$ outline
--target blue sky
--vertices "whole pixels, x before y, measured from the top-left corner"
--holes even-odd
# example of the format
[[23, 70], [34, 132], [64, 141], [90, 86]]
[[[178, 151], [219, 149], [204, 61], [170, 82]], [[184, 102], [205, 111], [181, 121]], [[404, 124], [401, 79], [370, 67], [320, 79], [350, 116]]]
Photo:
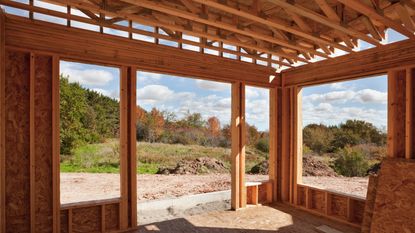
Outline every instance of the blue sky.
[[320, 123], [328, 125], [336, 125], [349, 119], [355, 119], [364, 120], [372, 123], [382, 130], [386, 130], [387, 116], [387, 78], [385, 74], [379, 76], [371, 77], [345, 82], [339, 82], [330, 84], [308, 87], [303, 88], [302, 93], [303, 103], [302, 107], [303, 117], [303, 126], [313, 123]]
[[[303, 88], [303, 125], [311, 123], [336, 124], [350, 118], [363, 119], [373, 123], [380, 128], [386, 128], [386, 114], [387, 82], [384, 76], [374, 78]], [[206, 118], [210, 116], [217, 116], [223, 124], [228, 124], [230, 117], [230, 84], [220, 83], [141, 72], [138, 76], [138, 84], [137, 89], [138, 97], [137, 102], [148, 111], [153, 107], [173, 112], [179, 117], [183, 116], [189, 110], [199, 112]], [[77, 82], [86, 87], [97, 91], [113, 98], [119, 98], [119, 69], [77, 63], [61, 62], [61, 73], [69, 75], [72, 82]], [[268, 130], [269, 109], [268, 90], [248, 87], [246, 93], [246, 118], [248, 123], [256, 125], [260, 130]], [[390, 43], [402, 40], [407, 38], [388, 28], [385, 43]], [[35, 0], [35, 6], [66, 13], [66, 8]], [[35, 13], [35, 19], [61, 24], [66, 24], [66, 20]], [[71, 21], [72, 26], [93, 31], [99, 31], [98, 26]], [[3, 6], [7, 13], [28, 17], [28, 12]], [[123, 37], [127, 36], [126, 32], [104, 28], [105, 33]], [[134, 34], [132, 38], [147, 41], [154, 42], [153, 38]], [[373, 47], [369, 44], [359, 41], [360, 47], [354, 50], [363, 50]], [[151, 27], [136, 24], [132, 26], [145, 30], [152, 30]], [[87, 17], [80, 11], [72, 10], [72, 14], [83, 17]], [[345, 54], [339, 50], [332, 56], [340, 56]], [[183, 45], [186, 50], [196, 50], [188, 45]], [[27, 4], [29, 0], [15, 0]], [[164, 44], [171, 46], [176, 46], [168, 41]], [[189, 36], [190, 40], [196, 39]]]

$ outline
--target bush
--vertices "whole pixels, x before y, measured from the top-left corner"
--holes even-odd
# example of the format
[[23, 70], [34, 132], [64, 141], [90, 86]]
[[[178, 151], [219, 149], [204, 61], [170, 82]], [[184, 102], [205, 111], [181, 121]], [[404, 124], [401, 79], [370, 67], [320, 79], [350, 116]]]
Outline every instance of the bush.
[[334, 168], [337, 173], [341, 175], [349, 177], [360, 176], [365, 176], [369, 167], [369, 165], [362, 151], [355, 148], [348, 147], [344, 147], [346, 148], [340, 150], [338, 154], [339, 154], [339, 156], [334, 162]]
[[262, 138], [260, 139], [259, 139], [255, 146], [257, 149], [263, 152], [268, 153], [269, 151], [269, 139], [267, 138]]

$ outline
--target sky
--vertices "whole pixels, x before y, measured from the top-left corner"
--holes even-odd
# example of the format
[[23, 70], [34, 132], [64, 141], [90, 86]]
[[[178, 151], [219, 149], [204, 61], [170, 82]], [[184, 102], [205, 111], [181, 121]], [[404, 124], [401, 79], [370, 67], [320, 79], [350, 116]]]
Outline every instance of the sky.
[[[387, 80], [385, 76], [380, 76], [358, 80], [303, 88], [303, 126], [312, 123], [322, 123], [328, 125], [336, 125], [350, 118], [366, 120], [383, 129], [386, 128], [387, 115]], [[204, 118], [215, 116], [219, 118], [223, 125], [230, 122], [230, 95], [231, 89], [230, 84], [198, 80], [144, 72], [139, 72], [137, 84], [137, 103], [145, 109], [150, 110], [155, 107], [161, 110], [173, 112], [180, 118], [188, 112], [200, 112]], [[70, 82], [78, 82], [85, 87], [92, 89], [112, 98], [119, 99], [119, 69], [113, 68], [61, 61], [61, 74], [70, 75]], [[247, 87], [246, 94], [246, 119], [248, 123], [256, 126], [261, 130], [266, 131], [269, 127], [269, 91], [265, 89]], [[388, 28], [385, 43], [393, 43], [407, 38]], [[66, 8], [35, 0], [35, 6], [62, 12], [66, 12]], [[66, 20], [35, 13], [34, 18], [59, 24], [66, 24]], [[72, 26], [88, 30], [99, 31], [97, 26], [71, 21]], [[8, 13], [28, 17], [28, 12], [2, 6]], [[129, 36], [125, 32], [104, 28], [105, 33], [124, 37]], [[359, 41], [360, 46], [355, 50], [363, 50], [371, 48], [370, 44]], [[135, 34], [132, 38], [151, 42], [152, 38]], [[152, 30], [151, 28], [141, 25], [135, 24], [134, 27], [144, 30]], [[79, 11], [72, 10], [72, 14], [87, 17]], [[340, 56], [345, 54], [339, 50], [332, 56]], [[183, 49], [196, 50], [189, 45], [185, 45]], [[164, 41], [164, 45], [175, 46], [172, 42]], [[29, 0], [15, 0], [27, 4]], [[196, 39], [189, 36], [189, 40]]]

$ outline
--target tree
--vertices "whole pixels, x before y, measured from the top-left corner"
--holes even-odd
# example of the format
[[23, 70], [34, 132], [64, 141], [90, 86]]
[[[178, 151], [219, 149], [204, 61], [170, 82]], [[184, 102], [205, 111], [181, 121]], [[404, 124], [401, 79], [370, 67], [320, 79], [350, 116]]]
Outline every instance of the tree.
[[213, 116], [214, 117], [210, 117], [207, 122], [207, 128], [210, 134], [211, 135], [215, 137], [216, 137], [220, 135], [221, 125], [220, 127], [220, 122], [218, 118]]
[[154, 107], [148, 115], [147, 118], [148, 134], [148, 138], [150, 142], [154, 142], [160, 137], [163, 132], [164, 120], [163, 114], [155, 108]]
[[332, 149], [330, 144], [333, 139], [334, 135], [333, 134], [333, 128], [320, 124], [311, 124], [306, 126], [303, 130], [303, 143], [313, 151], [319, 154], [330, 152]]

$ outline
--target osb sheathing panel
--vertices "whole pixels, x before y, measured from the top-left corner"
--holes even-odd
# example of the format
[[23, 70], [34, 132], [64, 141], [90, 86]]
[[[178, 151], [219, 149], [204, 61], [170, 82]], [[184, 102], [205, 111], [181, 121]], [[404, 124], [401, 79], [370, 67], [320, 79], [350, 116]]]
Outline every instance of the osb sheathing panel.
[[312, 206], [311, 204], [311, 209], [315, 210], [319, 212], [325, 212], [325, 193], [317, 190], [310, 190], [311, 200]]
[[353, 208], [352, 216], [351, 218], [351, 222], [355, 223], [360, 224], [363, 222], [363, 218], [365, 207], [365, 201], [355, 200], [351, 200]]
[[29, 114], [29, 106], [30, 66], [29, 68], [30, 58], [28, 53], [8, 51], [6, 53], [6, 84], [5, 88], [6, 104], [5, 108], [6, 114], [6, 147], [5, 145], [6, 153], [6, 232], [10, 233], [29, 232], [30, 222], [30, 191], [29, 187], [30, 179], [29, 169], [30, 163], [30, 156], [29, 139], [30, 135]]
[[106, 231], [118, 230], [119, 228], [119, 204], [113, 204], [109, 205], [106, 205], [105, 208], [105, 225]]
[[393, 160], [391, 159], [383, 161], [379, 177], [377, 192], [371, 228], [371, 233], [404, 233], [415, 232], [415, 160]]
[[259, 185], [258, 190], [258, 199], [259, 203], [267, 203], [267, 184], [261, 184], [263, 185]]
[[302, 187], [299, 186], [298, 189], [297, 204], [301, 206], [306, 207], [306, 188]]
[[68, 210], [63, 210], [62, 212], [61, 210], [60, 219], [60, 232], [63, 233], [67, 233], [69, 232], [68, 225], [69, 224], [68, 221]]
[[375, 203], [376, 195], [378, 180], [378, 176], [370, 176], [369, 179], [367, 194], [366, 199], [366, 204], [364, 208], [364, 211], [362, 223], [362, 233], [369, 233], [370, 231], [370, 227], [372, 220]]
[[35, 59], [35, 132], [36, 135], [35, 140], [35, 192], [36, 232], [40, 232], [44, 233], [48, 232], [52, 232], [53, 221], [52, 217], [53, 203], [52, 170], [52, 129], [51, 125], [52, 119], [52, 97], [51, 93], [52, 75], [52, 58], [47, 56], [36, 56]]
[[346, 219], [347, 217], [347, 198], [342, 196], [331, 195], [331, 207], [330, 211], [331, 215], [336, 215], [334, 216], [342, 218]]
[[92, 206], [94, 207], [79, 208], [73, 209], [72, 212], [72, 229], [74, 233], [94, 233], [101, 232], [101, 206]]

